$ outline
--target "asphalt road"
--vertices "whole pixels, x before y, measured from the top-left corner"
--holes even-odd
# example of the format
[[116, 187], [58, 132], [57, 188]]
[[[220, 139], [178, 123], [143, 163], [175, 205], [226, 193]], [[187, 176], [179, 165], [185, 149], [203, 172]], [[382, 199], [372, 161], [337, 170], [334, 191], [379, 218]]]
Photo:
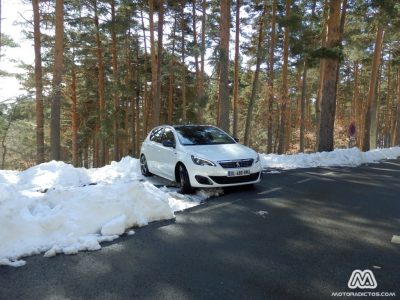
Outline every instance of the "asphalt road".
[[51, 259], [38, 256], [27, 258], [27, 265], [20, 268], [0, 267], [0, 299], [331, 299], [332, 292], [350, 292], [347, 283], [353, 270], [371, 269], [379, 286], [373, 290], [354, 290], [358, 292], [395, 292], [400, 299], [400, 245], [391, 243], [392, 235], [400, 235], [400, 159], [356, 168], [322, 168], [285, 171], [278, 174], [266, 174], [261, 183], [250, 189], [228, 189], [223, 197], [210, 199], [204, 204], [178, 214], [175, 221], [157, 222], [137, 230], [135, 235], [123, 237], [111, 243], [104, 244], [99, 252], [82, 252], [74, 256], [59, 255]]

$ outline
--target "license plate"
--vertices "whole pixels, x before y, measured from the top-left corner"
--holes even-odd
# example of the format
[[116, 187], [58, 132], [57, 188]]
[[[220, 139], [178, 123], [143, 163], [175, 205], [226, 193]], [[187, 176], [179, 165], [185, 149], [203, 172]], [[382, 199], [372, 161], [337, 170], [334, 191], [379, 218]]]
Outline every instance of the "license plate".
[[228, 171], [228, 177], [243, 176], [250, 175], [250, 170], [246, 169], [242, 170], [236, 170]]

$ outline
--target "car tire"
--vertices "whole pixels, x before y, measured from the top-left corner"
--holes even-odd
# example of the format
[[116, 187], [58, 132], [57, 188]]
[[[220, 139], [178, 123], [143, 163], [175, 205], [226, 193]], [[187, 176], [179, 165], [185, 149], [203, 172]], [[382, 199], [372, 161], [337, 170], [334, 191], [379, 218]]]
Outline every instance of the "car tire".
[[186, 194], [194, 193], [192, 192], [194, 191], [190, 183], [189, 175], [188, 174], [187, 170], [183, 164], [181, 164], [178, 166], [179, 174], [179, 180], [181, 193]]
[[146, 177], [152, 176], [152, 175], [149, 171], [146, 158], [145, 155], [142, 154], [140, 158], [140, 167], [142, 175]]

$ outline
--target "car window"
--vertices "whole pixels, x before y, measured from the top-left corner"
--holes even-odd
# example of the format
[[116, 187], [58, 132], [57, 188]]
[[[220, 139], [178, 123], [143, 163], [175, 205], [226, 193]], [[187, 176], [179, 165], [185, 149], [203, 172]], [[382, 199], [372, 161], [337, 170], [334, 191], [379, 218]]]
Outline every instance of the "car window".
[[236, 143], [233, 138], [228, 135], [221, 130], [215, 127], [211, 126], [176, 126], [175, 129], [177, 133], [179, 140], [182, 145], [204, 145], [227, 144], [232, 144]]
[[173, 141], [171, 142], [175, 143], [175, 138], [171, 128], [165, 128], [162, 140], [162, 142], [167, 141]]
[[163, 126], [158, 128], [154, 129], [150, 135], [150, 141], [151, 141], [155, 142], [160, 143], [162, 142], [162, 138], [164, 130]]

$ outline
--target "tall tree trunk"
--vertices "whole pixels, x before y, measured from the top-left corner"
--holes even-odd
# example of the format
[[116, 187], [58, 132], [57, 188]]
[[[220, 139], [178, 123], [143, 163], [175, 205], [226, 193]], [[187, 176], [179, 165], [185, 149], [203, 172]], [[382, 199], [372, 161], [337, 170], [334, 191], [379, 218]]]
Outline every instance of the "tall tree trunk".
[[221, 9], [220, 32], [219, 59], [220, 65], [219, 88], [219, 103], [218, 124], [224, 131], [229, 132], [230, 123], [229, 116], [230, 105], [229, 96], [229, 47], [230, 25], [230, 0], [221, 0]]
[[[342, 47], [342, 39], [344, 31], [345, 21], [347, 9], [347, 0], [342, 0], [341, 12], [340, 17], [339, 47]], [[345, 112], [345, 101], [340, 101], [341, 99], [340, 97], [336, 96], [337, 99], [336, 102], [337, 109], [338, 111], [337, 115], [339, 120], [343, 120]], [[336, 90], [336, 95], [338, 94], [338, 84], [340, 81], [339, 77], [340, 75], [340, 68], [338, 65], [336, 72]]]
[[197, 29], [196, 8], [196, 0], [192, 0], [192, 25], [193, 41], [194, 53], [195, 67], [196, 85], [196, 89], [197, 97], [199, 96], [200, 88], [200, 75], [199, 62], [199, 58], [197, 38]]
[[302, 85], [301, 89], [300, 110], [300, 143], [299, 141], [300, 147], [300, 152], [304, 152], [305, 146], [304, 140], [305, 136], [305, 107], [306, 109], [305, 100], [307, 81], [307, 71], [308, 67], [307, 65], [307, 61], [305, 58], [303, 66]]
[[[125, 116], [124, 121], [124, 126], [125, 134], [124, 141], [125, 141], [123, 154], [134, 155], [136, 147], [135, 140], [135, 136], [139, 134], [139, 130], [136, 130], [133, 115], [135, 111], [135, 102], [133, 98], [131, 93], [128, 92], [122, 97], [123, 101], [122, 105], [124, 112]], [[131, 35], [131, 30], [129, 27], [125, 33], [124, 40], [124, 62], [126, 71], [124, 77], [124, 86], [126, 90], [130, 89], [133, 83], [133, 79], [132, 70], [133, 70], [132, 63], [130, 42], [132, 38]], [[131, 23], [131, 18], [128, 12], [126, 14], [127, 21]], [[136, 34], [135, 42], [139, 45], [139, 38]], [[139, 84], [138, 82], [135, 82], [136, 89]], [[135, 73], [139, 73], [138, 69]], [[138, 60], [135, 61], [138, 63]], [[131, 119], [128, 117], [132, 117]]]
[[[382, 79], [381, 81], [382, 74], [383, 64], [381, 64], [378, 73], [377, 89], [375, 94], [376, 96], [376, 107], [375, 109], [376, 113], [375, 114], [376, 118], [375, 122], [376, 126], [375, 133], [376, 147], [378, 146], [378, 142], [377, 140], [378, 136], [382, 136], [382, 130], [384, 126], [383, 120], [380, 120], [381, 116], [381, 103], [382, 101], [380, 95], [381, 97]], [[381, 57], [381, 62], [383, 59], [381, 55]], [[381, 53], [383, 54], [383, 50]]]
[[[278, 140], [279, 140], [278, 149], [278, 154], [283, 154], [286, 150], [285, 140], [286, 134], [286, 125], [288, 94], [288, 66], [289, 44], [289, 27], [287, 23], [284, 30], [284, 45], [283, 56], [282, 79], [281, 102], [281, 110], [279, 131]], [[291, 0], [285, 0], [285, 15], [288, 20], [290, 17], [290, 12]]]
[[[39, 6], [39, 0], [32, 0], [33, 13], [34, 21], [34, 41], [35, 63], [35, 81], [36, 109], [36, 160], [37, 164], [44, 163], [44, 125], [43, 102], [43, 94], [42, 69], [41, 46], [40, 17]], [[1, 15], [0, 17], [0, 23], [1, 21]]]
[[104, 64], [102, 44], [100, 36], [99, 23], [97, 3], [97, 0], [94, 0], [94, 17], [95, 29], [96, 47], [98, 75], [97, 81], [98, 85], [98, 99], [99, 115], [97, 129], [97, 136], [95, 137], [97, 140], [96, 144], [98, 144], [98, 160], [96, 163], [96, 167], [103, 166], [106, 164], [106, 156], [107, 148], [105, 140], [105, 129], [104, 125], [105, 117], [105, 91]]
[[184, 13], [184, 1], [182, 1], [181, 8], [181, 48], [182, 46], [181, 53], [181, 64], [182, 72], [181, 70], [182, 82], [182, 119], [183, 123], [186, 123], [187, 118], [187, 114], [186, 87], [186, 75], [185, 54], [185, 29], [186, 25]]
[[[147, 44], [146, 31], [144, 23], [143, 10], [140, 11], [141, 16], [142, 30], [143, 34], [144, 56], [144, 61], [143, 65], [144, 73], [144, 80], [143, 107], [143, 129], [142, 133], [143, 137], [149, 130], [150, 122], [151, 114], [150, 116], [151, 106], [151, 102], [148, 97], [147, 78], [147, 64], [148, 60], [147, 51]], [[150, 19], [153, 23], [152, 19], [152, 14]], [[154, 29], [154, 24], [153, 26], [153, 31]], [[153, 39], [154, 41], [154, 36]]]
[[[325, 67], [325, 60], [321, 58], [319, 68], [319, 85], [315, 104], [316, 124], [316, 141], [315, 148], [317, 149], [318, 148], [319, 140], [319, 131], [321, 119], [321, 103], [323, 88], [324, 80], [323, 75], [324, 77]], [[321, 37], [321, 47], [325, 49], [327, 42], [327, 34], [328, 18], [329, 8], [328, 4], [328, 0], [324, 0], [324, 4], [323, 23], [324, 23], [322, 32]]]
[[113, 82], [113, 108], [114, 112], [113, 125], [113, 143], [114, 145], [113, 158], [116, 162], [120, 160], [120, 149], [119, 145], [120, 141], [118, 136], [119, 132], [120, 112], [119, 108], [120, 104], [118, 82], [118, 66], [117, 47], [116, 28], [115, 5], [115, 0], [111, 0], [111, 20], [112, 24], [111, 29], [111, 36], [112, 44], [111, 48], [112, 60]]
[[62, 0], [56, 0], [55, 19], [55, 35], [54, 58], [53, 83], [53, 90], [51, 110], [51, 160], [61, 160], [61, 155], [60, 122], [61, 107], [62, 85], [61, 86], [62, 78], [63, 59], [64, 41], [64, 7], [63, 9], [64, 1]]
[[174, 22], [172, 34], [172, 50], [169, 68], [169, 73], [170, 71], [169, 78], [169, 83], [168, 102], [167, 124], [172, 124], [173, 118], [173, 104], [174, 84], [175, 81], [174, 76], [175, 52], [175, 45], [176, 31], [177, 19], [175, 15], [174, 17]]
[[155, 44], [154, 31], [154, 0], [149, 0], [148, 2], [149, 6], [149, 10], [150, 42], [151, 64], [151, 91], [150, 89], [151, 95], [150, 100], [149, 115], [150, 123], [152, 127], [156, 126], [158, 122], [156, 119], [156, 114], [154, 113], [154, 109], [156, 100], [157, 90], [156, 92], [157, 86], [157, 60]]
[[394, 146], [400, 146], [400, 67], [398, 67], [397, 72], [397, 106], [394, 118], [395, 119], [394, 126], [392, 126], [392, 130], [391, 134], [392, 138], [391, 138], [393, 147]]
[[361, 113], [359, 95], [359, 65], [358, 61], [355, 61], [353, 67], [354, 71], [353, 72], [354, 84], [353, 88], [353, 92], [351, 108], [351, 122], [355, 122], [356, 130], [356, 143], [358, 147], [359, 145], [360, 136], [359, 132], [361, 132], [361, 120], [360, 115]]
[[[355, 61], [353, 67], [354, 71], [353, 76], [354, 80], [353, 93], [351, 109], [351, 121], [356, 121], [358, 111], [357, 110], [358, 101], [359, 91], [359, 68], [358, 61]], [[358, 127], [358, 122], [356, 122], [356, 123]]]
[[276, 18], [277, 4], [277, 0], [273, 0], [272, 12], [271, 29], [271, 37], [269, 49], [268, 70], [267, 89], [268, 105], [267, 138], [267, 153], [271, 153], [273, 150], [273, 112], [272, 114], [274, 99], [274, 55], [276, 40]]
[[263, 53], [262, 48], [263, 36], [264, 38], [263, 30], [264, 22], [266, 11], [266, 5], [264, 5], [262, 14], [260, 18], [259, 29], [257, 48], [256, 57], [256, 67], [253, 80], [251, 95], [249, 102], [248, 110], [246, 120], [244, 139], [244, 144], [249, 146], [250, 142], [251, 128], [251, 124], [254, 106], [257, 93], [258, 89], [259, 74], [262, 55]]
[[[339, 57], [333, 58], [324, 58], [325, 63], [324, 67], [322, 96], [321, 101], [321, 118], [319, 128], [318, 152], [327, 151], [332, 151], [334, 147], [334, 143], [333, 139], [334, 135], [334, 124], [336, 108], [337, 78], [338, 80], [337, 71], [339, 67]], [[338, 49], [340, 42], [340, 24], [341, 0], [329, 0], [329, 15], [327, 33], [327, 41], [326, 46], [330, 49]]]
[[163, 52], [163, 34], [164, 12], [164, 5], [163, 0], [158, 0], [158, 25], [157, 32], [158, 30], [157, 38], [158, 36], [157, 45], [157, 64], [156, 88], [154, 100], [153, 113], [154, 111], [153, 125], [154, 127], [160, 125], [160, 118], [162, 102], [161, 91], [161, 82], [162, 84], [161, 76], [161, 72]]
[[[132, 124], [133, 127], [135, 132], [135, 141], [133, 149], [134, 154], [135, 152], [136, 157], [139, 157], [140, 147], [140, 141], [144, 139], [139, 136], [140, 128], [140, 92], [141, 90], [140, 75], [138, 71], [136, 71], [136, 94], [135, 105], [132, 104], [135, 110], [135, 111], [131, 113], [136, 116], [135, 117], [136, 124]], [[140, 58], [139, 47], [137, 47], [136, 56], [136, 61], [139, 62]], [[139, 44], [138, 39], [137, 40], [137, 44]]]
[[368, 96], [366, 113], [365, 117], [364, 136], [362, 151], [367, 151], [371, 149], [375, 149], [377, 144], [377, 109], [376, 86], [381, 60], [381, 56], [382, 46], [384, 35], [384, 30], [382, 25], [379, 25], [377, 31], [373, 59], [371, 76]]
[[239, 54], [240, 24], [240, 14], [241, 0], [236, 0], [236, 8], [235, 31], [235, 43], [234, 66], [234, 76], [233, 99], [233, 136], [238, 138], [238, 121], [239, 99]]
[[72, 162], [75, 167], [78, 167], [78, 121], [77, 102], [77, 98], [76, 77], [76, 72], [75, 63], [73, 60], [72, 65], [72, 70], [71, 95], [71, 99], [72, 103], [71, 112], [72, 134], [72, 142], [71, 140], [72, 148]]
[[391, 63], [392, 63], [391, 59], [391, 55], [389, 53], [389, 56], [387, 64], [387, 86], [386, 105], [386, 109], [384, 127], [384, 136], [385, 142], [384, 147], [390, 147], [390, 128], [391, 120], [393, 117], [394, 113], [395, 112], [391, 110], [392, 104], [392, 76]]
[[[400, 102], [400, 88], [399, 86], [400, 68], [397, 68], [396, 74], [394, 75], [395, 77], [395, 81], [397, 84], [397, 88], [396, 90], [397, 94], [397, 98], [393, 98], [392, 105], [389, 109], [391, 110], [391, 116], [389, 133], [390, 135], [390, 145], [391, 147], [395, 145], [394, 140], [395, 140], [396, 128], [396, 124], [398, 116], [397, 112], [400, 112], [400, 110], [398, 110], [398, 106]], [[394, 91], [395, 87], [393, 87]]]
[[200, 111], [199, 109], [198, 115], [198, 119], [199, 123], [203, 123], [203, 107], [204, 107], [206, 103], [205, 86], [204, 82], [205, 66], [205, 53], [206, 31], [206, 0], [202, 0], [202, 7], [201, 28], [201, 45], [200, 54], [201, 58], [200, 67], [200, 79], [199, 77], [200, 83], [199, 82], [200, 87], [199, 96], [201, 104]]
[[97, 115], [96, 120], [96, 122], [94, 132], [92, 144], [93, 149], [92, 154], [92, 166], [95, 167], [100, 167], [100, 149], [100, 137], [99, 139], [100, 131], [100, 124], [99, 119], [100, 119]]
[[201, 123], [203, 118], [202, 103], [203, 99], [203, 89], [201, 79], [199, 63], [199, 48], [197, 38], [197, 31], [196, 4], [196, 0], [192, 0], [192, 23], [193, 43], [193, 47], [194, 51], [193, 56], [194, 56], [196, 83], [195, 81], [196, 93], [195, 100], [196, 98], [196, 110], [197, 120], [200, 124]]

